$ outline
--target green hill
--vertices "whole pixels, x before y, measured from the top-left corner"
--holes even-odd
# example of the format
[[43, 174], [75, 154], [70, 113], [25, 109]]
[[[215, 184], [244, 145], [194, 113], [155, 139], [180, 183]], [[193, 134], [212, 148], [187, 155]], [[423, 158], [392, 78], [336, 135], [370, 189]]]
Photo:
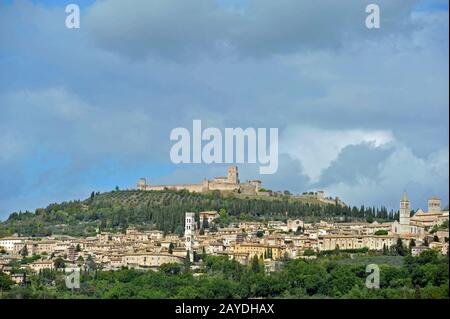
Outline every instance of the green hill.
[[326, 205], [314, 199], [304, 199], [287, 196], [273, 197], [248, 197], [238, 194], [223, 194], [219, 192], [201, 193], [190, 193], [186, 191], [149, 191], [127, 190], [102, 193], [92, 193], [89, 199], [52, 204], [44, 208], [37, 209], [34, 213], [30, 212], [18, 212], [11, 214], [8, 220], [0, 223], [0, 237], [16, 233], [28, 236], [42, 236], [54, 234], [65, 234], [77, 236], [95, 235], [97, 228], [101, 231], [121, 231], [131, 225], [141, 228], [162, 230], [166, 232], [183, 233], [184, 213], [188, 211], [197, 212], [208, 210], [226, 210], [220, 223], [242, 220], [257, 220], [299, 218], [308, 221], [334, 218], [347, 219], [363, 219], [371, 216], [382, 218], [389, 218], [386, 210], [343, 207], [336, 205]]

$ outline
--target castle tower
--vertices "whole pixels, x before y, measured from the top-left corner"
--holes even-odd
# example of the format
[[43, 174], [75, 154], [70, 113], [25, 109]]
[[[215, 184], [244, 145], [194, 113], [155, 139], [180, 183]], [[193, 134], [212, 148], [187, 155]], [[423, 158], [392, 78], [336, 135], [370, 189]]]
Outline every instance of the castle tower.
[[235, 184], [239, 184], [238, 169], [238, 167], [236, 166], [230, 166], [228, 169], [228, 183]]
[[409, 233], [410, 231], [410, 201], [405, 191], [400, 201], [399, 221], [400, 227], [400, 233], [404, 234], [405, 233]]
[[137, 185], [138, 190], [145, 190], [146, 188], [146, 179], [144, 178], [140, 178]]
[[186, 212], [185, 217], [185, 243], [186, 251], [189, 251], [190, 261], [193, 262], [193, 256], [192, 245], [194, 240], [195, 224], [195, 213], [191, 212]]
[[321, 200], [325, 199], [325, 192], [321, 190], [318, 190], [316, 193], [316, 195], [317, 199]]
[[441, 211], [441, 199], [437, 197], [430, 197], [432, 198], [428, 199], [428, 212], [431, 213], [440, 213]]
[[202, 185], [202, 192], [206, 192], [209, 191], [209, 180], [206, 178], [204, 178]]
[[261, 187], [261, 181], [259, 180], [252, 180], [254, 181], [250, 181], [250, 184], [255, 186], [255, 192], [258, 193], [260, 191]]

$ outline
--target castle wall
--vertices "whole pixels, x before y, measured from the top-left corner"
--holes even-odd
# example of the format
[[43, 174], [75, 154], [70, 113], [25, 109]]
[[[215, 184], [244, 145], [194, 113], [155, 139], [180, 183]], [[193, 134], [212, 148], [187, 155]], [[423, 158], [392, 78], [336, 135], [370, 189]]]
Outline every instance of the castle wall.
[[196, 184], [185, 184], [163, 185], [147, 185], [147, 182], [145, 178], [141, 178], [138, 182], [137, 187], [139, 190], [158, 191], [162, 191], [166, 189], [175, 190], [187, 190], [190, 192], [204, 192], [212, 190], [227, 191], [234, 191], [240, 189], [244, 192], [250, 194], [256, 194], [257, 190], [259, 190], [261, 183], [260, 181], [253, 181], [249, 183], [240, 184], [238, 176], [238, 168], [235, 166], [231, 166], [228, 170], [228, 177], [216, 177], [214, 180], [210, 181], [208, 179], [204, 179], [202, 183]]
[[146, 185], [145, 190], [149, 190], [160, 191], [167, 189], [172, 190], [187, 190], [191, 192], [203, 192], [211, 190], [229, 191], [233, 191], [239, 188], [239, 185], [226, 183], [208, 182], [210, 183], [194, 184], [189, 184], [167, 185]]
[[203, 184], [180, 184], [176, 185], [146, 185], [145, 190], [161, 191], [166, 189], [173, 190], [187, 190], [191, 192], [202, 192], [203, 190]]
[[213, 190], [228, 191], [233, 191], [239, 188], [239, 185], [237, 184], [224, 183], [210, 182], [209, 185], [209, 190]]

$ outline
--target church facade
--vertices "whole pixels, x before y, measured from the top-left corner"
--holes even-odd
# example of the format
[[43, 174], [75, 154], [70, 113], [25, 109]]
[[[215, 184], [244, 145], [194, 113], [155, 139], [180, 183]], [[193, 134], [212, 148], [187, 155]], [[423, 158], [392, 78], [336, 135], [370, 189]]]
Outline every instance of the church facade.
[[421, 209], [419, 209], [411, 216], [410, 200], [405, 192], [400, 201], [399, 220], [392, 223], [392, 227], [391, 232], [395, 234], [404, 235], [418, 235], [423, 234], [432, 227], [443, 223], [444, 221], [449, 219], [449, 210], [441, 210], [441, 200], [436, 197], [431, 197], [428, 201], [428, 212], [425, 212]]

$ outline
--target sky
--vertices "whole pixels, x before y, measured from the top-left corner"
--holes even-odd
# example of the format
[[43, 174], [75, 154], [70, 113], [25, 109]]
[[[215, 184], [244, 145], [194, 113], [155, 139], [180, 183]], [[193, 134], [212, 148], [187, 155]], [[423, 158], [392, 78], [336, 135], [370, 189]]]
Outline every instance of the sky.
[[[0, 220], [15, 211], [33, 210], [53, 202], [87, 198], [92, 191], [133, 188], [140, 177], [146, 177], [149, 183], [199, 182], [204, 178], [224, 175], [227, 164], [171, 164], [169, 131], [177, 127], [191, 128], [193, 119], [201, 119], [203, 127], [232, 128], [279, 128], [279, 168], [275, 175], [259, 175], [258, 164], [239, 164], [241, 180], [262, 179], [263, 187], [300, 193], [305, 191], [324, 190], [328, 196], [338, 196], [350, 205], [384, 206], [396, 210], [403, 191], [408, 192], [413, 208], [426, 208], [427, 197], [439, 196], [446, 206], [449, 195], [449, 147], [448, 0], [379, 0], [381, 28], [372, 30], [365, 27], [367, 1], [353, 0], [243, 0], [150, 0], [57, 1], [0, 0]], [[81, 11], [80, 29], [67, 29], [65, 6], [70, 3], [79, 4]]]

